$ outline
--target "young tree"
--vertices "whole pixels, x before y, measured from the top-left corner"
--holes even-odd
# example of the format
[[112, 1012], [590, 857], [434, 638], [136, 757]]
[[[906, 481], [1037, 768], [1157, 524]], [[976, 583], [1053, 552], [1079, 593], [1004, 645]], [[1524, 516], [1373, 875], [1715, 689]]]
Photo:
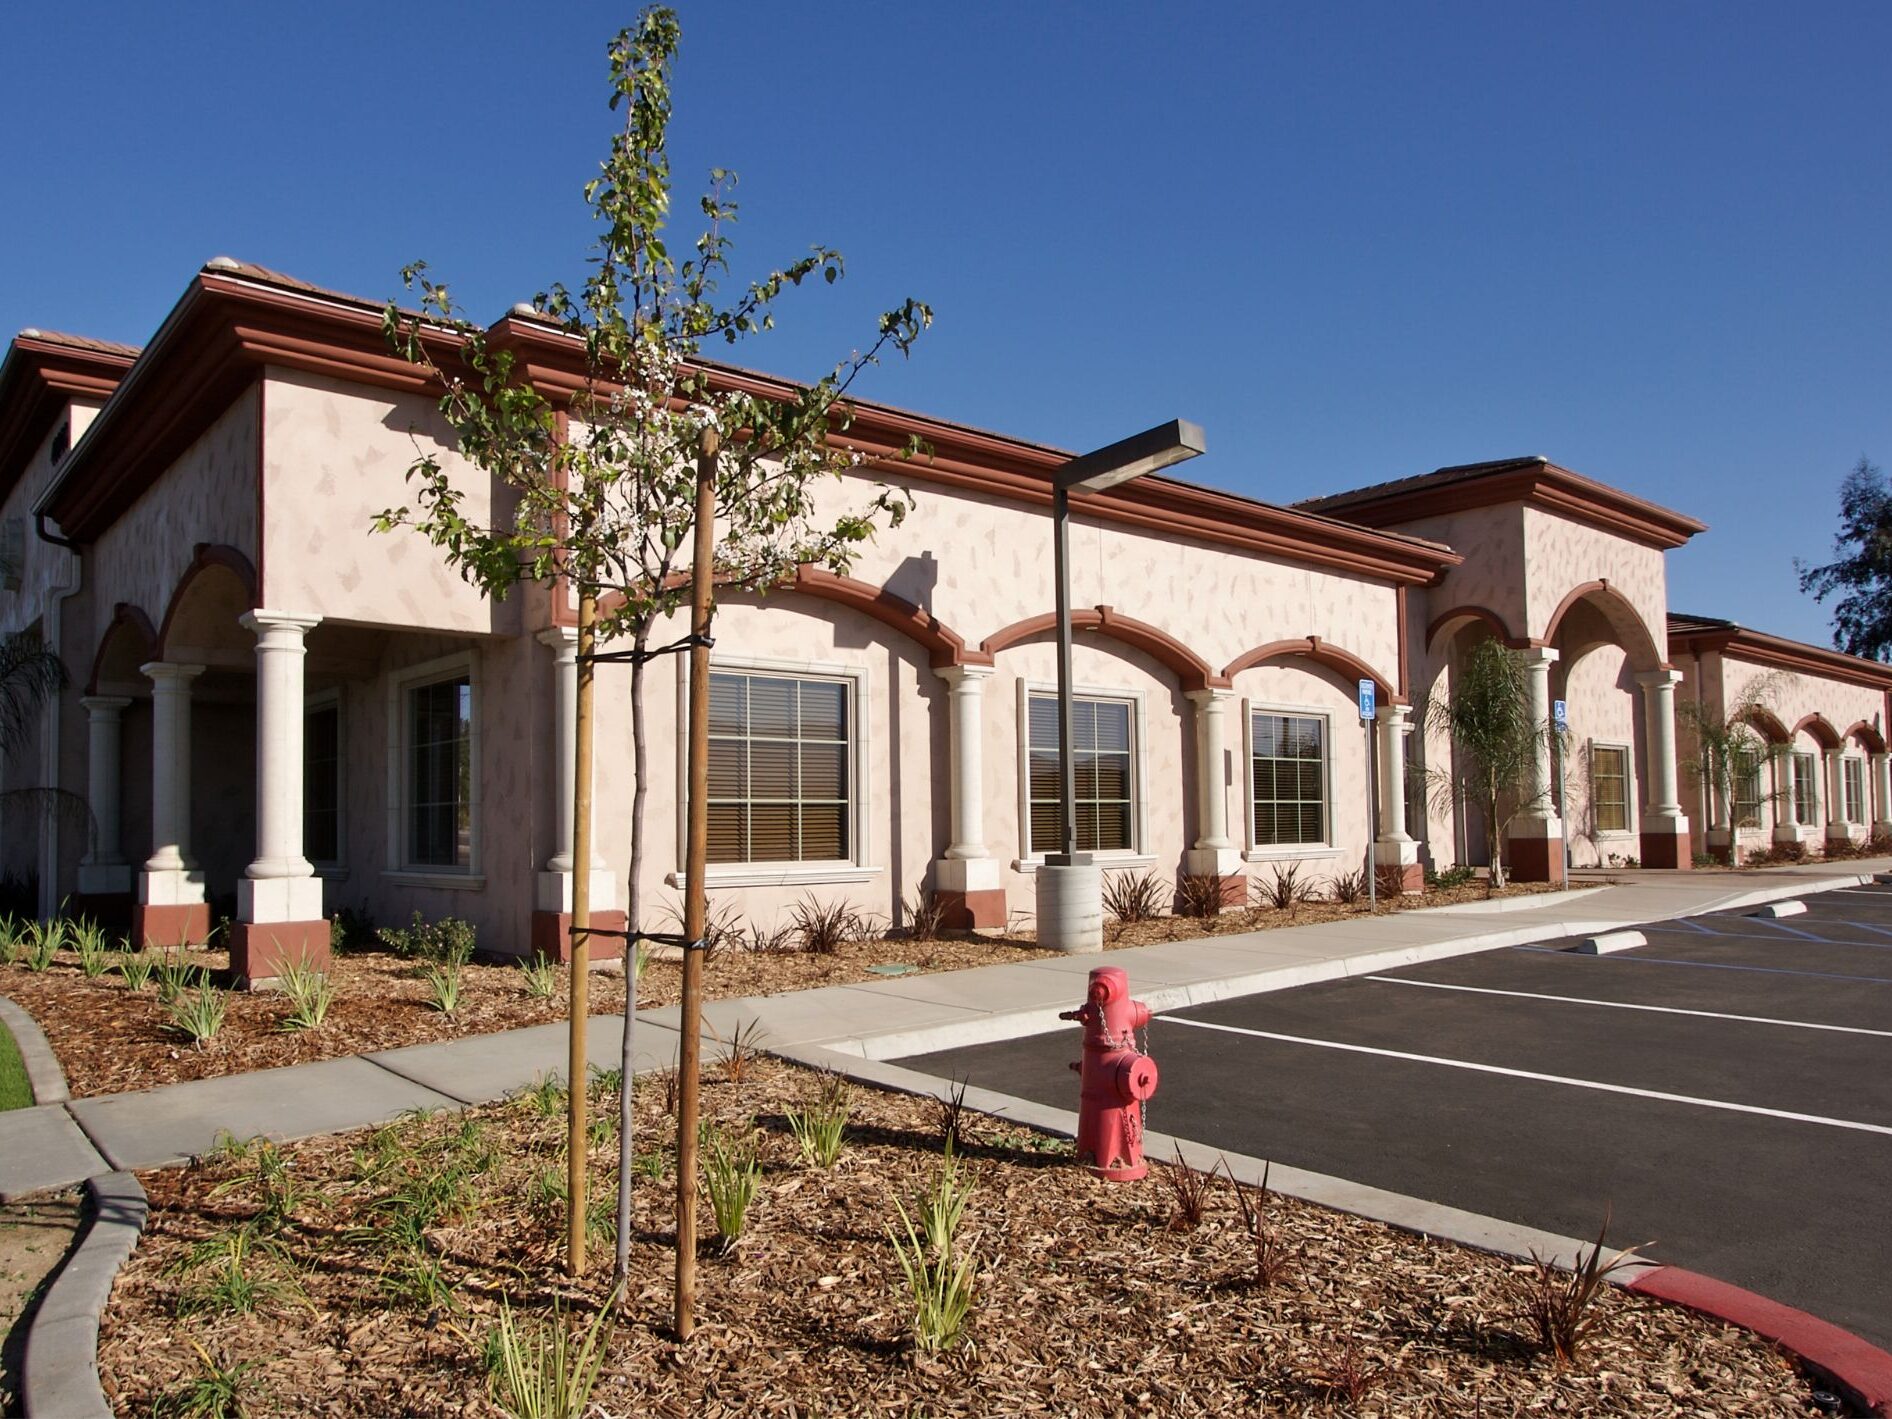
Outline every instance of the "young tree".
[[1842, 593], [1833, 611], [1834, 645], [1843, 652], [1882, 661], [1892, 657], [1892, 492], [1881, 469], [1863, 456], [1840, 485], [1841, 520], [1833, 544], [1838, 560], [1822, 566], [1809, 566], [1797, 557], [1794, 562], [1801, 590], [1822, 602], [1835, 593]]
[[[728, 272], [733, 176], [716, 170], [700, 206], [704, 224], [691, 257], [676, 263], [666, 243], [672, 188], [666, 147], [679, 23], [669, 8], [652, 7], [608, 45], [611, 103], [625, 118], [584, 197], [602, 227], [588, 277], [576, 292], [555, 283], [531, 304], [583, 352], [584, 384], [562, 410], [524, 379], [510, 351], [490, 341], [418, 262], [402, 275], [422, 296], [418, 314], [389, 304], [384, 321], [389, 338], [407, 358], [430, 368], [445, 390], [439, 404], [467, 463], [514, 496], [509, 516], [481, 521], [467, 513], [467, 494], [439, 458], [424, 455], [409, 470], [417, 505], [386, 510], [377, 527], [412, 526], [430, 538], [470, 582], [499, 597], [524, 580], [570, 587], [578, 606], [580, 811], [574, 835], [573, 1109], [582, 1110], [583, 914], [588, 892], [590, 712], [595, 656], [628, 659], [635, 790], [632, 799], [616, 1274], [626, 1275], [630, 1234], [636, 941], [650, 910], [642, 891], [649, 767], [645, 717], [646, 664], [683, 643], [653, 644], [658, 632], [689, 604], [698, 577], [722, 590], [765, 594], [806, 563], [842, 572], [882, 521], [897, 525], [910, 504], [904, 494], [881, 486], [837, 513], [816, 508], [819, 490], [862, 461], [836, 442], [850, 420], [845, 397], [855, 377], [890, 351], [905, 355], [931, 320], [930, 308], [912, 299], [881, 316], [874, 342], [795, 395], [775, 401], [718, 382], [697, 357], [706, 340], [732, 344], [772, 327], [776, 299], [813, 277], [831, 284], [843, 274], [840, 253], [821, 246], [723, 304], [717, 287]], [[583, 1267], [582, 1141], [574, 1149], [569, 1262]], [[709, 566], [698, 565], [699, 471], [713, 500]], [[628, 642], [628, 655], [596, 647]]]
[[1483, 818], [1489, 865], [1488, 892], [1506, 885], [1502, 851], [1505, 834], [1517, 813], [1544, 800], [1545, 795], [1532, 786], [1536, 756], [1556, 730], [1533, 716], [1528, 670], [1522, 656], [1493, 638], [1474, 643], [1452, 671], [1448, 686], [1437, 690], [1420, 711], [1421, 732], [1429, 740], [1436, 736], [1445, 752], [1430, 757], [1436, 764], [1425, 771], [1435, 806], [1448, 814], [1460, 803], [1476, 808]]
[[[1791, 677], [1779, 671], [1747, 681], [1738, 695], [1718, 712], [1696, 701], [1677, 701], [1676, 718], [1692, 742], [1692, 753], [1683, 763], [1693, 783], [1706, 787], [1714, 804], [1728, 809], [1730, 828], [1738, 828], [1738, 788], [1744, 780], [1757, 773], [1763, 764], [1786, 756], [1787, 746], [1770, 740], [1756, 728], [1756, 720], [1773, 713], [1773, 707]], [[1771, 801], [1781, 794], [1761, 791], [1758, 801]]]

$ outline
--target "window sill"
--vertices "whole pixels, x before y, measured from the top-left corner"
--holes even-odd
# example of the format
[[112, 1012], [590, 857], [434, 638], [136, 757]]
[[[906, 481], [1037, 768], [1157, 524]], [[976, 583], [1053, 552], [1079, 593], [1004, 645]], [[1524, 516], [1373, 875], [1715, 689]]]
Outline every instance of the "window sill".
[[[776, 866], [739, 864], [707, 869], [707, 886], [711, 889], [719, 888], [861, 883], [877, 878], [884, 869], [878, 867], [849, 864], [793, 864]], [[684, 871], [673, 871], [664, 878], [667, 885], [681, 890], [688, 880]]]
[[[1101, 869], [1114, 870], [1149, 868], [1156, 866], [1157, 859], [1154, 855], [1134, 853], [1091, 853], [1093, 863]], [[1043, 856], [1016, 859], [1011, 864], [1012, 869], [1020, 874], [1029, 875], [1035, 874], [1044, 863]]]
[[1242, 854], [1243, 861], [1249, 863], [1285, 862], [1307, 860], [1334, 860], [1344, 856], [1341, 849], [1328, 845], [1309, 845], [1300, 847], [1273, 847], [1247, 849]]
[[383, 870], [382, 880], [396, 885], [453, 890], [476, 891], [484, 890], [485, 878], [483, 874], [456, 872], [433, 872], [411, 869]]

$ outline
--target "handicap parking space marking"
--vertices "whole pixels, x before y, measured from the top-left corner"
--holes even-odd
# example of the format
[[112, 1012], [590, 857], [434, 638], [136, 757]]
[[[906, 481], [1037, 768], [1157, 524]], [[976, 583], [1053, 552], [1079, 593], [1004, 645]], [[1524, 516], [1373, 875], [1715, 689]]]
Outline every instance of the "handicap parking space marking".
[[[1892, 984], [1892, 977], [1876, 977], [1786, 968], [1644, 956], [1631, 951], [1592, 956], [1578, 956], [1562, 948], [1549, 946], [1521, 945], [1505, 949], [1536, 954], [1546, 954], [1592, 962], [1653, 964], [1697, 968], [1817, 978], [1862, 983]], [[1752, 940], [1757, 938], [1738, 938]]]
[[[1645, 924], [1640, 929], [1644, 931], [1673, 934], [1692, 934], [1727, 940], [1761, 943], [1773, 939], [1759, 932], [1736, 931], [1716, 931], [1689, 919], [1680, 919], [1679, 923], [1663, 923]], [[1756, 925], [1772, 927], [1815, 944], [1868, 949], [1892, 949], [1892, 943], [1841, 940], [1817, 935], [1767, 918], [1741, 918], [1754, 921]], [[1838, 922], [1834, 925], [1856, 925], [1848, 922]]]
[[1172, 1015], [1158, 1017], [1169, 1023], [1289, 1044], [1333, 1050], [1582, 1089], [1892, 1137], [1892, 1126], [1804, 1113], [1700, 1097], [1449, 1058], [1268, 1031]]
[[1892, 1039], [1892, 1030], [1887, 1030], [1684, 1008], [1474, 986], [1379, 975], [1362, 978], [1372, 982], [1529, 1000], [1620, 1009], [1869, 1036]]

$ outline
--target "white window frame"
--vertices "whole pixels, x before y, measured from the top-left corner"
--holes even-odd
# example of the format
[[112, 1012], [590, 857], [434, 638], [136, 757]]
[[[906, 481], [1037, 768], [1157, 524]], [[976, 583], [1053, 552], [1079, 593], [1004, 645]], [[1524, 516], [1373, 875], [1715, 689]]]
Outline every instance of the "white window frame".
[[[1865, 761], [1861, 756], [1842, 754], [1840, 762], [1840, 780], [1843, 822], [1854, 825], [1863, 824], [1866, 820], [1867, 782]], [[1857, 774], [1857, 794], [1851, 775]]]
[[1636, 764], [1633, 746], [1626, 742], [1593, 738], [1588, 741], [1589, 793], [1589, 809], [1593, 823], [1597, 816], [1595, 756], [1597, 750], [1618, 751], [1623, 754], [1624, 805], [1626, 826], [1620, 829], [1606, 829], [1596, 825], [1593, 836], [1595, 841], [1623, 841], [1637, 838], [1639, 833], [1637, 798]]
[[[1154, 867], [1157, 859], [1150, 851], [1146, 714], [1146, 695], [1142, 690], [1087, 684], [1073, 684], [1072, 697], [1128, 703], [1131, 713], [1132, 828], [1135, 846], [1131, 850], [1090, 853], [1092, 860], [1104, 868], [1117, 869]], [[1017, 747], [1018, 856], [1012, 863], [1013, 870], [1030, 875], [1043, 865], [1046, 853], [1030, 851], [1030, 699], [1033, 694], [1056, 696], [1058, 684], [1021, 678], [1016, 681]]]
[[[307, 719], [312, 714], [333, 708], [337, 717], [337, 759], [335, 767], [337, 816], [336, 833], [337, 856], [332, 859], [317, 860], [311, 856], [308, 860], [318, 876], [331, 879], [343, 879], [348, 876], [347, 745], [347, 714], [339, 686], [306, 695], [304, 703], [304, 740], [306, 761]], [[303, 827], [305, 856], [307, 856], [306, 813]], [[305, 810], [307, 801], [307, 782], [304, 787]]]
[[[872, 702], [872, 674], [869, 666], [830, 662], [712, 654], [710, 672], [787, 678], [840, 681], [847, 690], [851, 741], [848, 759], [851, 779], [847, 822], [852, 859], [838, 862], [741, 863], [708, 864], [705, 881], [710, 889], [758, 886], [791, 886], [871, 882], [884, 870], [873, 862], [867, 831], [867, 806], [871, 801], [869, 738], [866, 709]], [[687, 840], [689, 690], [686, 658], [679, 656], [677, 662], [676, 811], [675, 868], [664, 877], [667, 885], [680, 889], [687, 884], [684, 862]]]
[[[403, 668], [390, 675], [388, 686], [388, 779], [387, 864], [383, 877], [398, 884], [481, 891], [486, 884], [482, 869], [482, 740], [481, 679], [477, 654], [469, 649]], [[472, 769], [469, 786], [470, 841], [468, 866], [460, 867], [408, 863], [406, 856], [409, 809], [409, 730], [408, 695], [416, 689], [464, 677], [468, 680], [471, 709], [469, 752]]]
[[[1789, 801], [1795, 825], [1799, 827], [1821, 827], [1825, 815], [1825, 804], [1823, 754], [1817, 749], [1811, 752], [1795, 748], [1789, 752]], [[1811, 765], [1809, 807], [1813, 821], [1807, 822], [1801, 818], [1800, 789], [1803, 761]]]
[[1732, 829], [1735, 833], [1768, 831], [1771, 826], [1769, 819], [1772, 800], [1767, 784], [1772, 772], [1767, 762], [1768, 756], [1764, 753], [1756, 757], [1751, 770], [1756, 796], [1754, 802], [1754, 823], [1744, 825], [1741, 820], [1741, 805], [1739, 794], [1742, 776], [1737, 768], [1730, 778], [1729, 789], [1729, 816]]
[[[1243, 793], [1242, 797], [1244, 861], [1254, 863], [1305, 859], [1314, 860], [1338, 858], [1342, 853], [1335, 840], [1334, 768], [1336, 749], [1333, 713], [1330, 709], [1309, 705], [1246, 699], [1242, 700]], [[1253, 717], [1257, 713], [1280, 714], [1324, 720], [1323, 809], [1326, 839], [1317, 844], [1258, 844], [1254, 831]]]

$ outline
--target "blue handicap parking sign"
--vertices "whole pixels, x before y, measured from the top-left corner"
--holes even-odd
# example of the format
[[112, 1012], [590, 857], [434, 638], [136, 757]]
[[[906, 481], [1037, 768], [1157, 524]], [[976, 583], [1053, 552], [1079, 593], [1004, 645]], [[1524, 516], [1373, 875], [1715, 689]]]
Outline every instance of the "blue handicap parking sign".
[[1563, 699], [1555, 699], [1552, 704], [1552, 716], [1556, 729], [1561, 732], [1568, 729], [1567, 715], [1567, 702]]
[[1361, 720], [1371, 720], [1375, 717], [1376, 695], [1376, 685], [1372, 679], [1361, 679], [1358, 683], [1358, 694], [1359, 712]]

